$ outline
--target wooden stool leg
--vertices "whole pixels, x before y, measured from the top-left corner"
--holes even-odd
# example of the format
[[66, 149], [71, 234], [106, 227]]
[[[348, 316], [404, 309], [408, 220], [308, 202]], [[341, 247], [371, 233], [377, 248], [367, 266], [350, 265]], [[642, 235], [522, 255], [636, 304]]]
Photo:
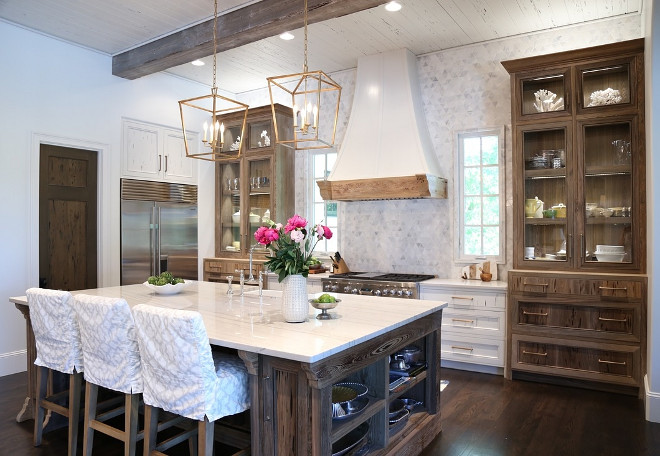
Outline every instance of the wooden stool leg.
[[79, 372], [69, 375], [69, 401], [68, 440], [69, 456], [76, 456], [77, 452], [77, 445], [79, 421], [83, 374]]
[[48, 374], [47, 376], [47, 368], [40, 366], [36, 366], [36, 398], [35, 403], [34, 446], [41, 446], [43, 430], [43, 425], [45, 414], [45, 410], [42, 405], [42, 401], [46, 395]]
[[86, 397], [85, 402], [84, 423], [83, 446], [84, 456], [91, 456], [92, 452], [94, 434], [94, 430], [91, 426], [91, 422], [96, 419], [98, 394], [98, 386], [91, 383], [92, 382], [86, 382]]
[[124, 417], [125, 415], [124, 440], [124, 452], [125, 456], [135, 456], [136, 452], [137, 433], [138, 421], [138, 414], [140, 394], [125, 394], [125, 410]]
[[209, 422], [208, 418], [205, 417], [203, 421], [201, 419], [198, 423], [198, 451], [200, 456], [213, 456], [214, 432], [214, 422]]
[[144, 438], [143, 442], [144, 446], [143, 456], [149, 456], [153, 450], [155, 450], [157, 441], [158, 419], [159, 409], [146, 404], [144, 406]]

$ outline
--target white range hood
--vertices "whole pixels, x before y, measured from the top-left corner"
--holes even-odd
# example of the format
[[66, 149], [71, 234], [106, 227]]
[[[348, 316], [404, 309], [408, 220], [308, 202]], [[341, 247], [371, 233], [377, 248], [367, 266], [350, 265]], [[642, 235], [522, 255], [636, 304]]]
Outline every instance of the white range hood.
[[407, 48], [359, 58], [354, 99], [347, 129], [341, 145], [335, 166], [327, 180], [317, 181], [322, 197], [327, 200], [351, 201], [360, 200], [416, 198], [447, 198], [446, 179], [439, 178], [439, 167], [430, 139], [422, 107], [415, 57]]

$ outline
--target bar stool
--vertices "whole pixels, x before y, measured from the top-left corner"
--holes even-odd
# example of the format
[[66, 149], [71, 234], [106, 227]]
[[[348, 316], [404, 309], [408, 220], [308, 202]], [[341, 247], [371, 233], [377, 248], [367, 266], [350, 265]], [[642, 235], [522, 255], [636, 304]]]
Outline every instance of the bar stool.
[[[238, 356], [212, 352], [208, 337], [201, 315], [197, 312], [162, 308], [141, 304], [133, 308], [143, 372], [144, 388], [143, 396], [145, 405], [144, 455], [159, 454], [196, 433], [199, 453], [204, 456], [213, 454], [214, 433], [214, 420], [245, 411], [250, 407], [247, 369]], [[157, 443], [158, 413], [160, 409], [197, 421], [197, 427], [161, 443]]]
[[[86, 388], [83, 445], [85, 456], [92, 455], [94, 431], [98, 431], [123, 442], [125, 455], [136, 455], [136, 442], [142, 438], [143, 434], [137, 431], [138, 423], [138, 410], [142, 388], [142, 379], [141, 364], [133, 317], [127, 302], [123, 299], [77, 294], [74, 298], [74, 306], [81, 336], [83, 359], [87, 368], [84, 373]], [[98, 413], [108, 402], [99, 404], [98, 399], [99, 387], [122, 393], [119, 402], [120, 406]], [[106, 421], [124, 413], [124, 430], [108, 425]], [[116, 405], [117, 401], [110, 400], [110, 404]]]
[[[41, 446], [44, 422], [45, 409], [68, 418], [68, 455], [76, 456], [82, 385], [83, 363], [80, 336], [72, 307], [72, 297], [70, 292], [36, 288], [31, 288], [26, 291], [37, 354], [34, 362], [37, 366], [34, 441], [35, 446]], [[68, 374], [69, 389], [47, 397], [47, 382], [49, 370]], [[68, 407], [55, 402], [68, 395]]]

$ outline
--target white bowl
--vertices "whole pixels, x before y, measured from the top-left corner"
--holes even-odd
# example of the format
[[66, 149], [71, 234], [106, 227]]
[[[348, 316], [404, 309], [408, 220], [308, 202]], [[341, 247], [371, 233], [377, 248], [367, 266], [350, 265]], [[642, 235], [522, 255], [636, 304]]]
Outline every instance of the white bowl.
[[253, 213], [250, 213], [249, 216], [249, 221], [252, 223], [259, 223], [261, 219], [261, 217], [260, 216]]
[[158, 294], [165, 295], [170, 295], [179, 293], [191, 283], [190, 280], [175, 284], [177, 285], [168, 284], [160, 286], [151, 284], [145, 281], [143, 284], [144, 285]]
[[240, 222], [240, 212], [238, 212], [232, 215], [232, 220], [234, 224], [239, 224]]
[[625, 253], [603, 253], [595, 252], [596, 258], [597, 256], [598, 261], [607, 262], [622, 262], [625, 255]]
[[624, 253], [624, 246], [620, 245], [597, 245], [596, 248], [596, 253]]

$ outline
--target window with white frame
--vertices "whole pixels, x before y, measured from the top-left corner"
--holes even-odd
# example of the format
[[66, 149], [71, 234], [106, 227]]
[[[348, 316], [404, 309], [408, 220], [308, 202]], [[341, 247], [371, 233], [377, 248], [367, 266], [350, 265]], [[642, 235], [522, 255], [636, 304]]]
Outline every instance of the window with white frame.
[[338, 226], [337, 201], [324, 201], [321, 195], [316, 181], [327, 178], [333, 167], [338, 154], [335, 150], [319, 150], [310, 152], [309, 163], [310, 168], [309, 173], [308, 209], [310, 216], [310, 224], [314, 225], [321, 222], [332, 230], [333, 234], [332, 238], [319, 241], [314, 250], [320, 255], [325, 252], [336, 252], [338, 243]]
[[504, 128], [495, 128], [466, 131], [457, 133], [457, 158], [455, 162], [455, 193], [457, 197], [456, 203], [455, 232], [456, 247], [455, 258], [457, 262], [473, 262], [487, 260], [493, 260], [503, 264], [505, 260], [505, 218], [504, 203], [505, 193], [504, 178], [505, 174], [504, 159]]

